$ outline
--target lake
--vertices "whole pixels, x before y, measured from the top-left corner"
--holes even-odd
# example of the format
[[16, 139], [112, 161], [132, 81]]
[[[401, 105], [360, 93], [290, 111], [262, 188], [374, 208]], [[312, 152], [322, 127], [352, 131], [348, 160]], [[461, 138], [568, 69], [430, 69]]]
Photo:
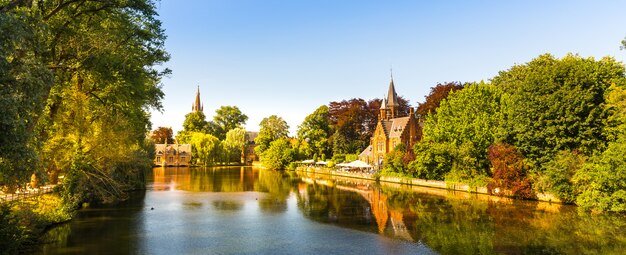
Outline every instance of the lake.
[[147, 189], [133, 194], [131, 200], [112, 206], [96, 207], [80, 210], [74, 220], [51, 229], [44, 237], [47, 243], [40, 248], [38, 254], [623, 254], [626, 249], [626, 218], [622, 215], [592, 215], [581, 213], [573, 206], [542, 202], [524, 201], [430, 188], [375, 183], [371, 181], [300, 172], [287, 172], [267, 170], [251, 167], [213, 167], [209, 168], [155, 168], [147, 174]]

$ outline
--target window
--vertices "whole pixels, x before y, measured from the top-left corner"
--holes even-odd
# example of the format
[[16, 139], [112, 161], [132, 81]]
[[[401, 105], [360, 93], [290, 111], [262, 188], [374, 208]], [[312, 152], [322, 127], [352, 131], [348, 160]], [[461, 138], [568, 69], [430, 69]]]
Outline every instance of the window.
[[186, 157], [181, 157], [181, 161], [184, 162], [186, 162]]
[[167, 161], [172, 162], [174, 161], [173, 158], [174, 157], [169, 157], [169, 160]]
[[156, 160], [157, 163], [160, 163], [161, 162], [161, 158], [159, 157], [157, 157]]

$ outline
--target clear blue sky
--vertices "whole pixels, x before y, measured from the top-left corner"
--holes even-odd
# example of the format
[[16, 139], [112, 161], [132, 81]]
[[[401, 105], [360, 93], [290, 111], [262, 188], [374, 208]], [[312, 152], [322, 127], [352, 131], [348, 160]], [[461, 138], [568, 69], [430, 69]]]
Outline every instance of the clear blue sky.
[[156, 4], [167, 35], [166, 47], [172, 59], [166, 64], [174, 73], [163, 80], [164, 112], [152, 112], [153, 127], [166, 126], [181, 131], [185, 113], [190, 112], [197, 85], [200, 86], [205, 115], [211, 120], [216, 109], [223, 105], [237, 105], [248, 117], [247, 130], [258, 131], [261, 119], [274, 114], [282, 117], [288, 122], [292, 136], [304, 118], [318, 107], [331, 101], [355, 98], [371, 99], [384, 97], [389, 81], [389, 70], [392, 65], [397, 93], [408, 99], [413, 106], [423, 101], [430, 88], [440, 82], [453, 81], [470, 82], [491, 79], [498, 71], [509, 69], [512, 65], [525, 63], [545, 52], [560, 57], [569, 52], [599, 58], [609, 55], [623, 62], [626, 52], [619, 49], [620, 42], [626, 35], [626, 1], [429, 1], [411, 1], [317, 0], [304, 1], [272, 0], [163, 0]]

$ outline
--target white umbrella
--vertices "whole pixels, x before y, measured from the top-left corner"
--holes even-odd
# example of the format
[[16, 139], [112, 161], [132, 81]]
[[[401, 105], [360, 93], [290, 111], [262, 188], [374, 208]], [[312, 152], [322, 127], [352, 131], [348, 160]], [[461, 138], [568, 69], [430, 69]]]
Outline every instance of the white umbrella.
[[358, 160], [354, 160], [356, 161], [351, 162], [348, 164], [347, 165], [348, 167], [361, 168], [371, 168], [373, 167], [365, 162]]

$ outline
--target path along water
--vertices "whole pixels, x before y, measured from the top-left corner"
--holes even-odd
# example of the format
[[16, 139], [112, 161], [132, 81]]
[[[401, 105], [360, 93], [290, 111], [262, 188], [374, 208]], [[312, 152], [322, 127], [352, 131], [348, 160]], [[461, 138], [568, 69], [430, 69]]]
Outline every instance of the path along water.
[[381, 186], [370, 181], [299, 172], [280, 172], [247, 167], [210, 168], [156, 168], [148, 173], [147, 191], [135, 193], [131, 200], [119, 205], [81, 210], [76, 219], [50, 230], [46, 236], [48, 242], [39, 252], [43, 254], [525, 254], [621, 254], [626, 248], [626, 219], [619, 215], [591, 215], [578, 213], [576, 207], [542, 202], [518, 201], [444, 190], [396, 185]]

